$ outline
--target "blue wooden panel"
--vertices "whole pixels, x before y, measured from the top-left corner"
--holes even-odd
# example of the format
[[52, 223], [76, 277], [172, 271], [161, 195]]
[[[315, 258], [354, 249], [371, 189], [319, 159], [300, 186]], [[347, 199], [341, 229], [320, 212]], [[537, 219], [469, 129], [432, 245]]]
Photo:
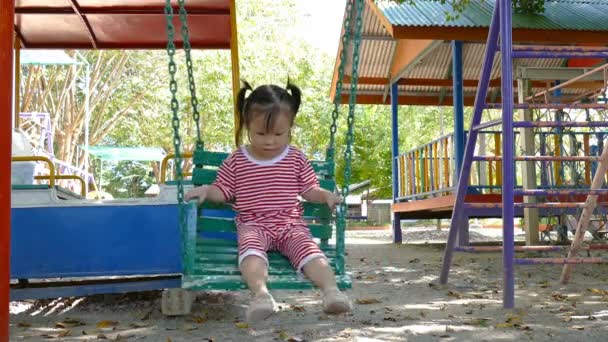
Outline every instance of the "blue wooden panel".
[[136, 205], [132, 206], [94, 206], [72, 207], [12, 208], [11, 245], [11, 278], [38, 278], [99, 276], [120, 275], [181, 273], [180, 235], [178, 225], [178, 211], [176, 205]]
[[91, 284], [72, 286], [63, 286], [36, 288], [10, 289], [10, 301], [30, 299], [40, 299], [66, 297], [85, 296], [98, 294], [119, 293], [124, 293], [141, 291], [158, 290], [168, 288], [181, 288], [181, 278], [174, 279], [152, 280], [106, 284]]

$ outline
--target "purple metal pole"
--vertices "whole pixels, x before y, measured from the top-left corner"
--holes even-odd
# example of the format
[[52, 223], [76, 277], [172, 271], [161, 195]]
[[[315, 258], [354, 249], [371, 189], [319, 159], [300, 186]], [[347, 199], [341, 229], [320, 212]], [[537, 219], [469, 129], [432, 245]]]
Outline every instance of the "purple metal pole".
[[500, 37], [502, 66], [501, 85], [502, 100], [503, 140], [502, 152], [503, 156], [503, 182], [502, 189], [503, 221], [503, 308], [510, 309], [514, 307], [514, 196], [514, 167], [513, 163], [514, 151], [513, 110], [512, 47], [512, 35], [511, 0], [499, 0], [500, 8]]
[[600, 58], [604, 59], [608, 58], [608, 51], [585, 51], [587, 52], [579, 51], [540, 51], [522, 50], [513, 51], [512, 57], [515, 58], [580, 58]]
[[[472, 164], [472, 159], [477, 138], [478, 131], [472, 130], [466, 140], [463, 162], [458, 181], [456, 196], [446, 248], [444, 252], [440, 282], [442, 284], [446, 284], [447, 282], [457, 236], [459, 228], [463, 221], [464, 215], [464, 200], [468, 186], [468, 181]], [[499, 8], [495, 6], [490, 26], [487, 40], [483, 66], [480, 74], [474, 107], [474, 112], [470, 128], [479, 125], [485, 105], [491, 70], [497, 46], [498, 34]]]

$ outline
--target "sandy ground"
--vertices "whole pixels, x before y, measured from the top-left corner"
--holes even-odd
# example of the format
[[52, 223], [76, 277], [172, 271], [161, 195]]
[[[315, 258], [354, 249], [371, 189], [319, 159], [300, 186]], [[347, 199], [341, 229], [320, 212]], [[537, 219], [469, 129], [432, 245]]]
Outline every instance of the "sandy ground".
[[[353, 289], [348, 292], [356, 305], [352, 314], [331, 317], [321, 313], [320, 296], [314, 291], [293, 292], [283, 291], [273, 292], [282, 310], [265, 322], [249, 325], [242, 321], [248, 297], [247, 292], [229, 293], [199, 293], [190, 316], [164, 318], [160, 312], [160, 292], [151, 292], [11, 303], [11, 341], [89, 341], [96, 340], [169, 342], [186, 341], [473, 341], [606, 341], [608, 337], [608, 267], [604, 265], [576, 266], [572, 284], [563, 287], [558, 281], [561, 270], [560, 266], [520, 266], [516, 271], [516, 310], [503, 310], [501, 299], [501, 254], [460, 254], [455, 257], [449, 285], [444, 287], [434, 285], [440, 271], [443, 246], [419, 243], [423, 240], [445, 241], [445, 232], [438, 233], [430, 229], [407, 229], [403, 240], [419, 244], [390, 245], [390, 231], [356, 231], [348, 234], [348, 263], [354, 279]], [[472, 240], [492, 240], [499, 230], [472, 229]]]

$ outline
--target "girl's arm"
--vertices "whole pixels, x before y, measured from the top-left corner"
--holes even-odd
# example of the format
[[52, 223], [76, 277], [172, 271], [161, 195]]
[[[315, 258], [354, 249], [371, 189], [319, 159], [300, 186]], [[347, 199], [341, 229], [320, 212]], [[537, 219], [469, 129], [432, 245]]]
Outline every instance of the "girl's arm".
[[319, 187], [315, 187], [301, 195], [305, 200], [316, 203], [323, 203], [327, 204], [330, 208], [334, 209], [336, 205], [341, 202], [340, 198], [335, 194]]
[[201, 203], [208, 201], [218, 203], [223, 203], [227, 201], [223, 193], [217, 186], [213, 185], [204, 185], [202, 186], [196, 187], [191, 190], [185, 195], [185, 199], [188, 200], [195, 198], [198, 198], [198, 202]]

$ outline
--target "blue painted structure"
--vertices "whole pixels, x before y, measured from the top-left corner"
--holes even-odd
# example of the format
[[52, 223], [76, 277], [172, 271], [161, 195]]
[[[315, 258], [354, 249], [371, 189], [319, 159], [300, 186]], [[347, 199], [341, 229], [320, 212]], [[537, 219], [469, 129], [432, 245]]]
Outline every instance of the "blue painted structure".
[[[395, 203], [399, 195], [398, 170], [398, 162], [397, 158], [399, 155], [399, 138], [398, 131], [399, 133], [398, 122], [398, 82], [394, 82], [391, 86], [391, 102], [392, 124], [392, 187], [393, 203]], [[401, 243], [402, 241], [401, 221], [400, 214], [397, 212], [393, 211], [393, 243]]]
[[177, 204], [155, 204], [153, 205], [96, 205], [12, 208], [11, 239], [11, 279], [79, 278], [92, 277], [177, 275], [173, 280], [169, 278], [110, 284], [99, 283], [72, 287], [65, 284], [57, 288], [35, 288], [11, 289], [11, 300], [30, 298], [49, 298], [59, 296], [85, 295], [99, 293], [138, 291], [180, 286], [181, 260], [181, 239], [178, 225]]

